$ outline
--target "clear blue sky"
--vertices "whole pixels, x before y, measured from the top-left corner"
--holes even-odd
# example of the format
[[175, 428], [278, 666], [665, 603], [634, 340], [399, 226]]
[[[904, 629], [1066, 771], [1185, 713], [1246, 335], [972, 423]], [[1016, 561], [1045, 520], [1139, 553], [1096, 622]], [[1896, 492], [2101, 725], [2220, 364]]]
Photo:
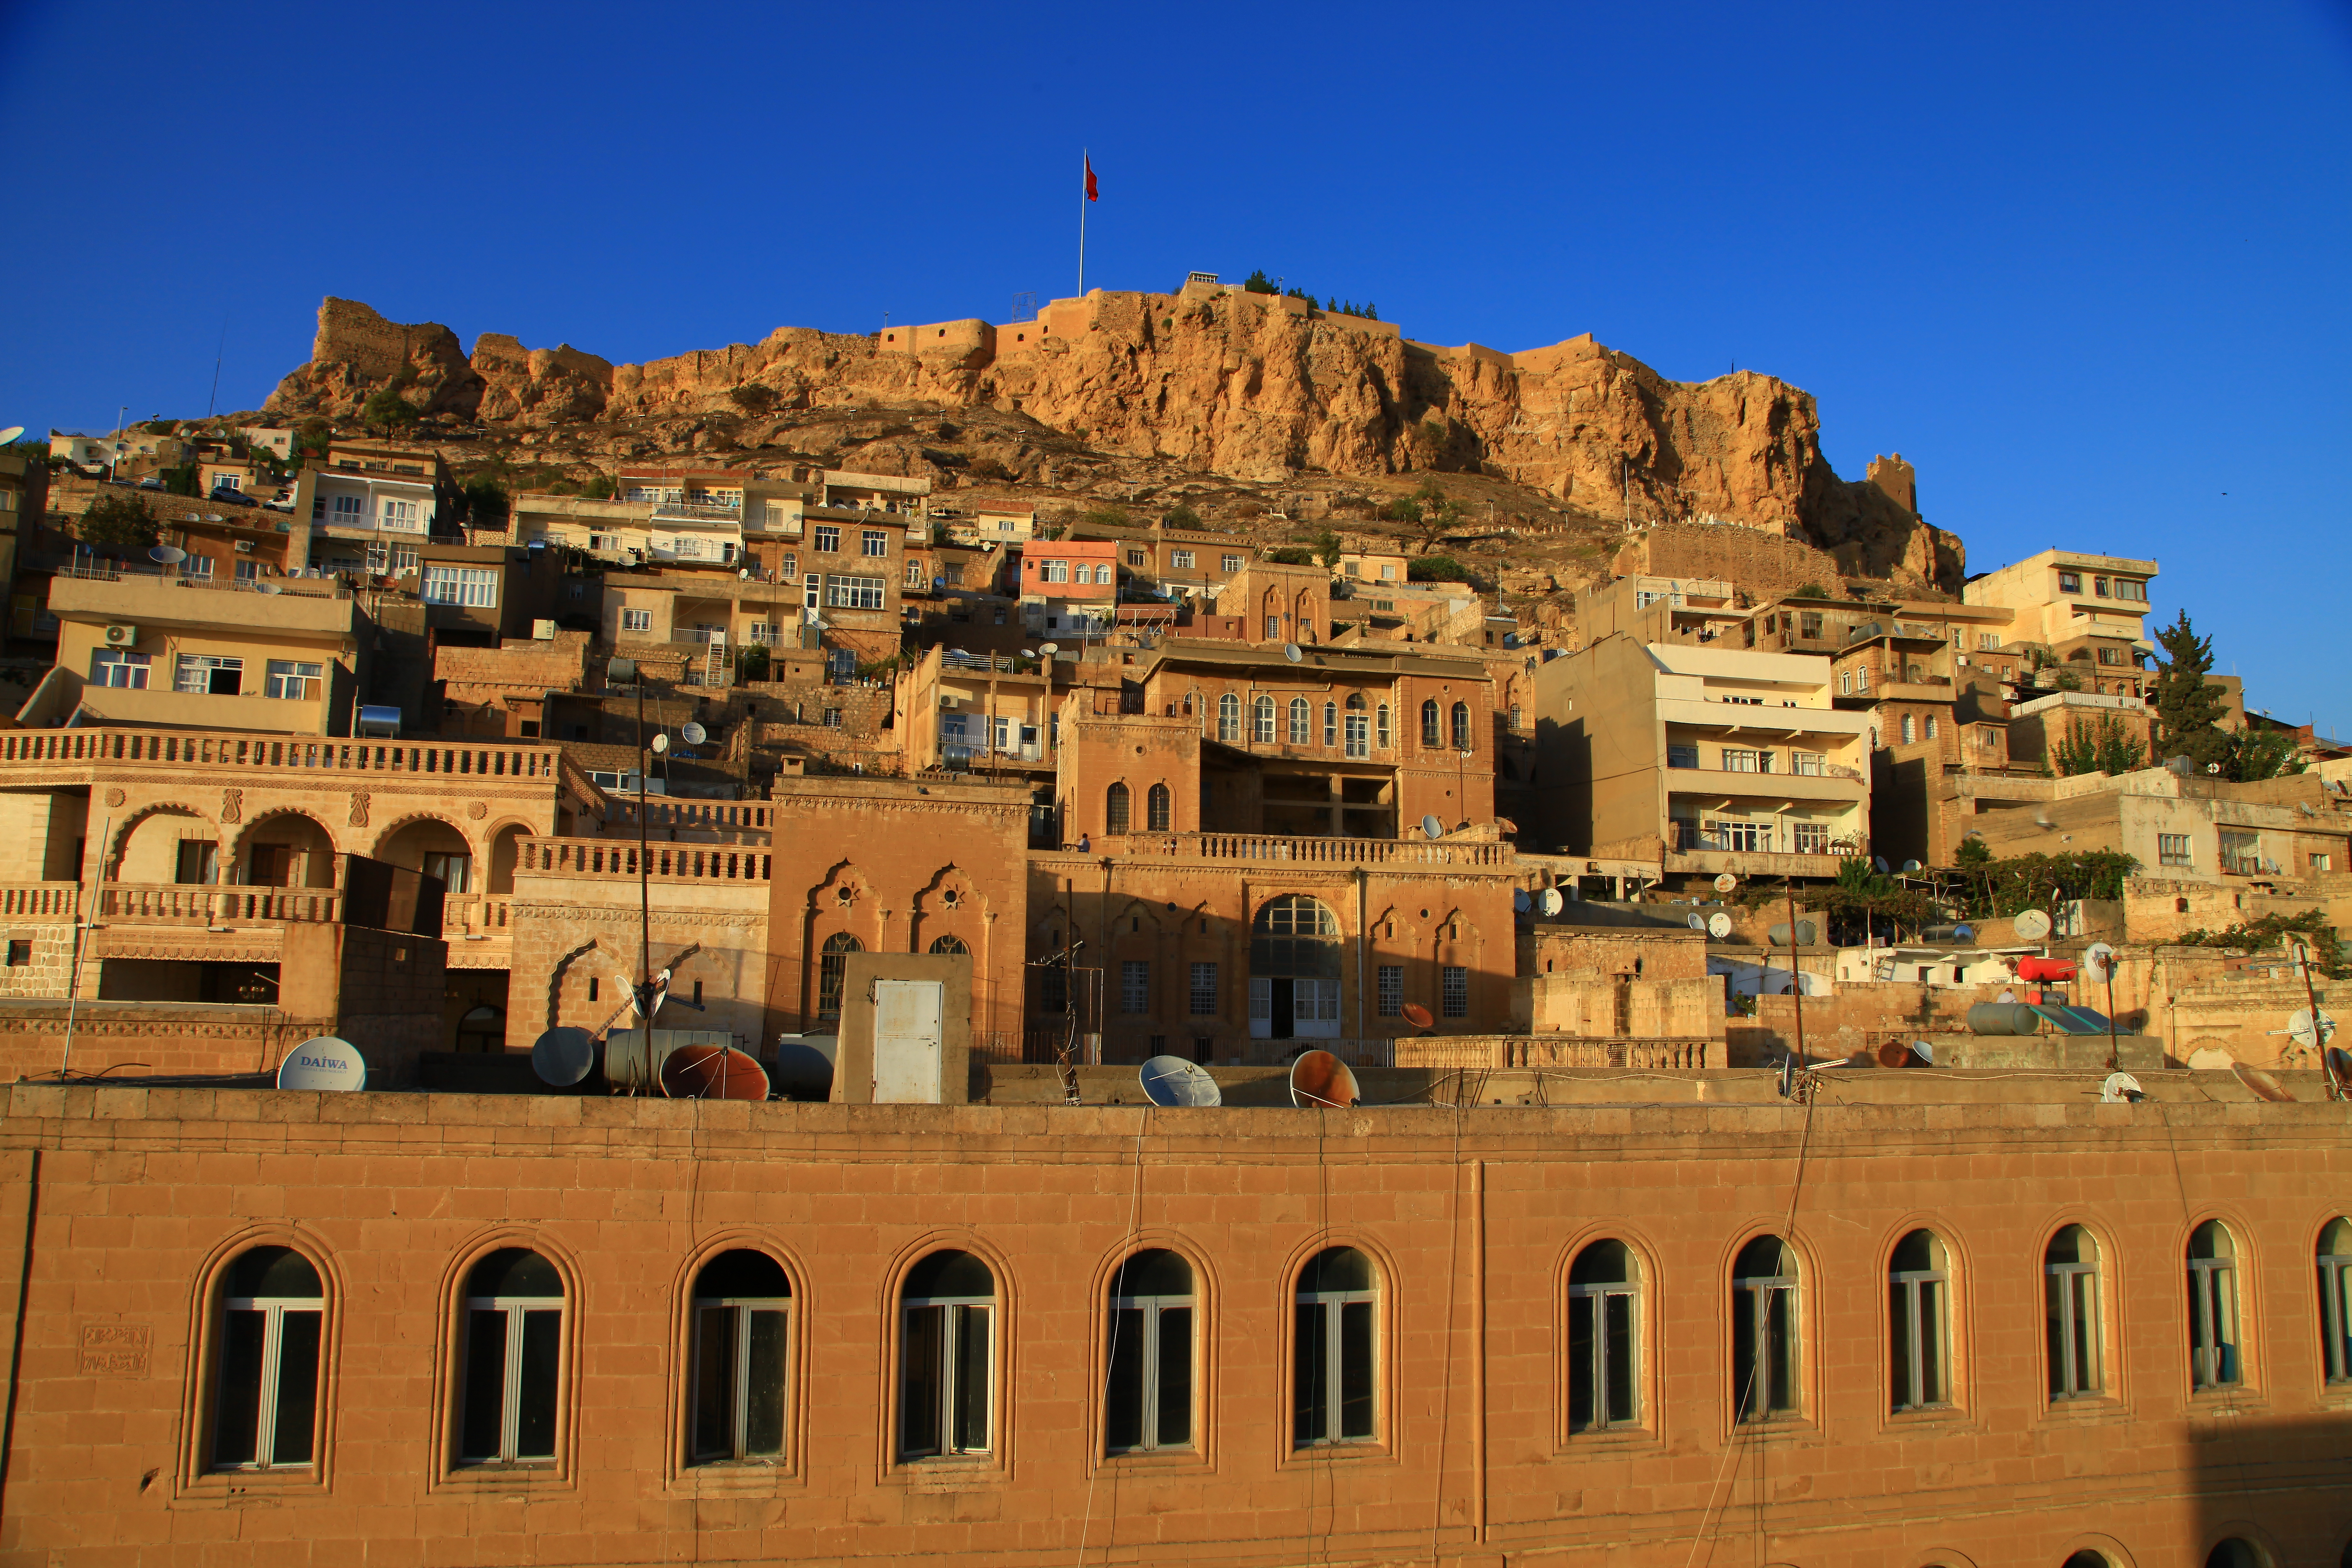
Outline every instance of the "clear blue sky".
[[1087, 274], [1099, 287], [1169, 289], [1190, 268], [1270, 274], [1377, 306], [1417, 339], [1522, 349], [1586, 331], [1681, 379], [1748, 366], [1816, 394], [1828, 452], [1843, 475], [1897, 448], [1917, 465], [1926, 515], [1963, 536], [1978, 570], [2053, 543], [2161, 559], [2157, 617], [2186, 605], [2260, 707], [2352, 732], [2336, 598], [2347, 578], [2352, 408], [2352, 6], [2340, 0], [2061, 6], [1024, 6], [173, 5], [0, 0], [0, 132], [21, 191], [0, 273], [16, 310], [0, 364], [0, 424], [103, 428], [116, 414], [202, 414], [226, 324], [221, 407], [253, 407], [307, 352], [317, 300], [330, 292], [366, 300], [394, 318], [570, 343], [622, 362], [758, 338], [781, 323], [843, 330], [1006, 311], [1015, 291], [1073, 289], [1079, 146], [1090, 145], [1101, 180]]

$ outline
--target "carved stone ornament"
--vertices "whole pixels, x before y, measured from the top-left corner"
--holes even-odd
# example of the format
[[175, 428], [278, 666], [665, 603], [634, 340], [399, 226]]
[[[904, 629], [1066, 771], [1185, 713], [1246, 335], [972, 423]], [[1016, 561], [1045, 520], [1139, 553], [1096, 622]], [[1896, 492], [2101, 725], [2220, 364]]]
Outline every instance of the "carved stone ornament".
[[369, 826], [369, 814], [371, 793], [366, 791], [356, 791], [352, 793], [348, 822], [350, 826], [362, 827]]
[[237, 788], [227, 788], [223, 791], [222, 821], [226, 824], [236, 824], [242, 821], [242, 790]]
[[125, 804], [127, 797], [126, 794], [121, 788], [110, 786], [106, 790], [104, 797], [106, 805], [110, 807], [120, 807]]
[[470, 803], [467, 808], [467, 813], [469, 818], [478, 821], [486, 816], [488, 809], [486, 803], [478, 800]]

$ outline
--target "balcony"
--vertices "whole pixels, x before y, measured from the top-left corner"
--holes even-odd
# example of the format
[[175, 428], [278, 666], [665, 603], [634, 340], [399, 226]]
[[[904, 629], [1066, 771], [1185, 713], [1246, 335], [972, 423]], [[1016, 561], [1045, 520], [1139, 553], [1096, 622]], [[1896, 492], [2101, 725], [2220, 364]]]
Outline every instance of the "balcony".
[[1716, 799], [1772, 800], [1858, 804], [1867, 799], [1868, 784], [1859, 769], [1832, 763], [1820, 774], [1673, 766], [1665, 773], [1668, 795]]
[[1790, 737], [1815, 735], [1853, 737], [1863, 734], [1868, 727], [1868, 717], [1834, 709], [1748, 704], [1665, 697], [1657, 701], [1658, 715], [1664, 723], [1725, 732]]
[[1517, 862], [1513, 846], [1499, 842], [1286, 837], [1226, 834], [1143, 833], [1103, 837], [1102, 847], [1139, 858], [1228, 862], [1510, 868]]
[[214, 929], [247, 923], [300, 921], [331, 922], [339, 920], [341, 892], [334, 888], [282, 888], [188, 884], [109, 882], [101, 885], [97, 920], [102, 923], [192, 926]]

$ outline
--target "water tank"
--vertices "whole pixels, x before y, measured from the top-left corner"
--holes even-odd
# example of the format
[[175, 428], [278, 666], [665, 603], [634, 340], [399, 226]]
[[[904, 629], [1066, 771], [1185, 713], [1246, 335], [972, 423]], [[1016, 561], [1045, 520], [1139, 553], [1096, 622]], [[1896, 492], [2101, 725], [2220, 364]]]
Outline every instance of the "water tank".
[[2021, 980], [2057, 982], [2071, 980], [2075, 977], [2076, 965], [2074, 961], [2028, 955], [2020, 958], [2016, 964], [2016, 973]]
[[1970, 1005], [1966, 1020], [1971, 1032], [1979, 1036], [2020, 1037], [2035, 1035], [2040, 1027], [2042, 1017], [2029, 1005], [2013, 1003], [1982, 1002]]

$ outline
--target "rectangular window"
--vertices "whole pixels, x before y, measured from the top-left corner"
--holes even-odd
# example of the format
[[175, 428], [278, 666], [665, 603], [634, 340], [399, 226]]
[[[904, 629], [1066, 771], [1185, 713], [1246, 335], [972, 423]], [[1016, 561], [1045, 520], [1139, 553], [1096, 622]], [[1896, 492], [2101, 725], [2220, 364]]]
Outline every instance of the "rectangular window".
[[814, 528], [812, 548], [818, 552], [837, 553], [839, 548], [840, 530], [838, 526], [821, 524]]
[[149, 686], [152, 656], [117, 649], [100, 648], [93, 650], [89, 684], [104, 688], [144, 689]]
[[464, 1394], [459, 1451], [462, 1460], [480, 1464], [548, 1462], [554, 1458], [562, 1312], [560, 1300], [528, 1298], [468, 1298], [464, 1346]]
[[1992, 632], [1980, 632], [1978, 636], [1978, 645], [1979, 649], [1985, 651], [1998, 650], [2002, 645], [2002, 639], [2000, 634]]
[[1469, 1011], [1469, 994], [1466, 966], [1448, 966], [1442, 968], [1442, 1001], [1443, 1016], [1451, 1018], [1467, 1017]]
[[357, 527], [363, 524], [364, 498], [353, 495], [338, 495], [331, 498], [331, 515], [328, 521], [336, 525]]
[[2193, 865], [2189, 835], [2158, 835], [2159, 860], [2164, 866], [2187, 867]]
[[624, 608], [620, 613], [621, 629], [625, 632], [650, 632], [652, 625], [651, 610]]
[[1801, 638], [1818, 639], [1823, 636], [1823, 615], [1820, 612], [1805, 611], [1799, 614], [1798, 620]]
[[1769, 824], [1738, 819], [1717, 819], [1708, 823], [1706, 830], [1708, 836], [1717, 841], [1716, 847], [1725, 850], [1746, 853], [1769, 852], [1772, 846]]
[[2060, 594], [2077, 595], [2083, 590], [2080, 574], [2070, 572], [2060, 572], [2058, 575], [2059, 590]]
[[991, 1386], [992, 1380], [992, 1307], [976, 1302], [919, 1300], [910, 1297], [904, 1311], [902, 1346], [902, 1397], [900, 1452], [907, 1459], [949, 1454], [988, 1452], [991, 1443]]
[[215, 563], [212, 557], [199, 554], [189, 554], [181, 565], [180, 570], [183, 576], [208, 580], [215, 573]]
[[1830, 826], [1824, 823], [1799, 821], [1791, 824], [1792, 849], [1794, 853], [1805, 855], [1825, 855], [1829, 853], [1830, 837]]
[[2140, 581], [2117, 578], [2113, 581], [2113, 596], [2119, 600], [2137, 602], [2146, 602], [2146, 584]]
[[2103, 647], [2097, 649], [2097, 662], [2104, 666], [2120, 666], [2125, 662], [2123, 651], [2117, 648]]
[[2109, 597], [2108, 579], [2103, 575], [2093, 577], [2095, 597]]
[[949, 563], [943, 569], [944, 579], [950, 586], [961, 585], [964, 583], [963, 567], [957, 563]]
[[32, 962], [32, 943], [30, 940], [21, 939], [9, 939], [6, 958], [8, 967], [29, 966]]
[[175, 689], [181, 693], [234, 695], [240, 694], [242, 680], [242, 658], [181, 654], [178, 658]]
[[1345, 755], [1349, 758], [1369, 758], [1370, 750], [1369, 736], [1369, 718], [1365, 713], [1350, 711], [1345, 717]]
[[2308, 857], [2311, 870], [2324, 872], [2332, 870], [2332, 854], [2326, 852], [2311, 852]]
[[1241, 570], [1244, 559], [1241, 555], [1229, 553], [1221, 556], [1221, 570], [1229, 574]]
[[419, 552], [415, 546], [376, 542], [367, 545], [367, 570], [373, 574], [395, 576], [413, 574], [418, 570]]
[[1383, 964], [1378, 966], [1376, 990], [1378, 1016], [1381, 1017], [1397, 1017], [1402, 1016], [1403, 976], [1402, 965]]
[[271, 659], [267, 662], [265, 694], [267, 698], [297, 700], [315, 700], [324, 693], [323, 663]]
[[1278, 639], [1281, 634], [1281, 617], [1277, 616], [1266, 616], [1265, 619], [1265, 638], [1269, 641]]
[[311, 1463], [316, 1423], [321, 1317], [320, 1300], [314, 1295], [280, 1298], [233, 1296], [223, 1303], [212, 1467], [217, 1469], [259, 1469], [308, 1467]]
[[1150, 963], [1146, 960], [1123, 960], [1120, 966], [1120, 984], [1119, 1011], [1126, 1015], [1144, 1015], [1150, 1011]]
[[1699, 748], [1696, 743], [1687, 744], [1669, 743], [1667, 750], [1667, 764], [1668, 768], [1696, 769], [1700, 766]]
[[1736, 748], [1724, 748], [1722, 752], [1722, 771], [1737, 773], [1759, 773], [1759, 753], [1754, 750]]
[[425, 602], [470, 607], [496, 607], [498, 597], [498, 574], [491, 569], [428, 565], [424, 569], [421, 596]]
[[1144, 567], [1147, 563], [1146, 552], [1140, 551], [1128, 551], [1126, 554], [1127, 563], [1132, 567]]
[[1056, 559], [1045, 561], [1039, 563], [1039, 571], [1042, 580], [1050, 583], [1066, 583], [1069, 579], [1068, 562]]
[[1790, 755], [1791, 772], [1799, 776], [1822, 776], [1823, 770], [1823, 758], [1821, 754], [1802, 752], [1792, 752]]
[[381, 522], [383, 529], [408, 531], [420, 531], [425, 525], [418, 504], [414, 501], [386, 498], [382, 503]]
[[[1192, 1300], [1189, 1294], [1134, 1295], [1117, 1293], [1111, 1301], [1105, 1424], [1106, 1448], [1112, 1453], [1181, 1448], [1191, 1444], [1192, 1336]], [[1155, 1054], [1164, 1049], [1165, 1037], [1151, 1037]], [[1119, 1291], [1126, 1278], [1123, 1273], [1113, 1290]]]
[[834, 575], [826, 579], [824, 602], [828, 606], [857, 609], [878, 610], [884, 608], [887, 579]]
[[1195, 563], [1194, 552], [1189, 550], [1172, 550], [1171, 553], [1171, 564], [1172, 569], [1189, 570], [1194, 567]]
[[1214, 1016], [1219, 1011], [1219, 987], [1218, 964], [1213, 962], [1195, 962], [1190, 965], [1189, 1010], [1192, 1016]]
[[861, 534], [861, 555], [869, 558], [887, 557], [888, 551], [888, 535], [884, 531], [871, 530], [862, 530]]

